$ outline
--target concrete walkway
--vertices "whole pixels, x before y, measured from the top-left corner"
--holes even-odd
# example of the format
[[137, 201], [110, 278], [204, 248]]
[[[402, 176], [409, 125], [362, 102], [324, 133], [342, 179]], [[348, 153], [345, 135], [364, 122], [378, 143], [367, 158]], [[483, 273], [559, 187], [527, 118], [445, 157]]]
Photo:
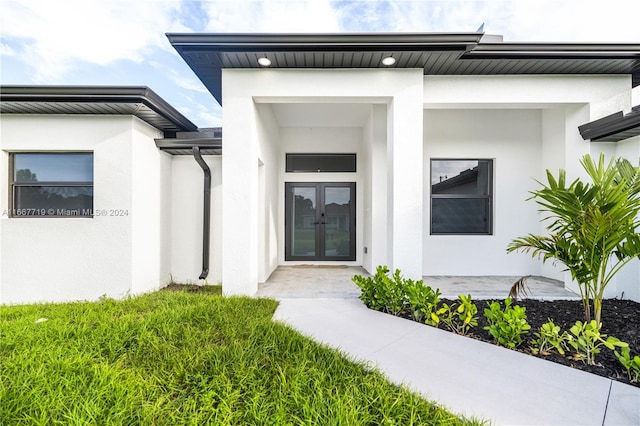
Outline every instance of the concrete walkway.
[[[354, 359], [376, 365], [392, 382], [405, 385], [457, 413], [491, 421], [495, 425], [640, 425], [640, 389], [581, 371], [407, 320], [367, 309], [357, 297], [360, 291], [349, 280], [356, 273], [364, 273], [359, 267], [289, 267], [276, 270], [267, 284], [261, 285], [257, 296], [277, 298], [280, 302], [274, 317], [317, 341], [338, 349]], [[475, 299], [482, 298], [482, 291], [468, 279], [463, 282]], [[555, 292], [557, 285], [552, 282], [548, 290], [554, 295], [546, 298], [565, 298]], [[453, 286], [452, 293], [459, 288], [455, 279], [442, 283]], [[503, 284], [495, 284], [502, 291]]]
[[367, 309], [359, 299], [322, 299], [282, 298], [273, 319], [281, 321], [319, 342], [341, 350], [356, 360], [369, 362], [376, 366], [393, 382], [405, 385], [461, 415], [489, 420], [494, 424], [507, 425], [640, 425], [640, 389], [598, 376], [414, 322]]

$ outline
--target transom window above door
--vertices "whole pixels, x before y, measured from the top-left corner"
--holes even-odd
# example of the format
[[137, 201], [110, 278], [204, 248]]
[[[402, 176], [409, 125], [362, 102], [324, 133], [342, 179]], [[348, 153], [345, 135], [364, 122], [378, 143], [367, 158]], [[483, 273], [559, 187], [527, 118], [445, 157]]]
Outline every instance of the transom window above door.
[[492, 234], [493, 176], [493, 160], [487, 159], [431, 159], [431, 234], [473, 234], [488, 235]]
[[301, 153], [288, 153], [286, 156], [286, 162], [285, 171], [289, 173], [307, 173], [330, 172], [356, 172], [356, 154], [352, 153], [342, 154], [321, 153], [317, 154]]

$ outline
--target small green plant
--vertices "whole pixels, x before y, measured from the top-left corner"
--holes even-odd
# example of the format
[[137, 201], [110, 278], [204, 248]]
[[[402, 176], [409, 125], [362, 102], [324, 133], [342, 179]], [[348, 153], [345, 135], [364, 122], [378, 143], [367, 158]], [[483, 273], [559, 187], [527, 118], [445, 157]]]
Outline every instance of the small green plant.
[[429, 325], [433, 325], [431, 317], [440, 302], [440, 293], [439, 289], [434, 289], [429, 286], [424, 285], [422, 281], [416, 281], [408, 280], [405, 284], [405, 291], [410, 311], [416, 321], [424, 322]]
[[640, 357], [638, 354], [631, 358], [630, 348], [627, 346], [622, 346], [620, 352], [614, 351], [615, 356], [620, 362], [627, 372], [629, 380], [632, 382], [636, 382], [640, 381]]
[[577, 352], [578, 358], [587, 364], [591, 365], [595, 365], [595, 356], [600, 353], [600, 349], [603, 345], [609, 349], [613, 350], [617, 347], [628, 347], [628, 344], [614, 337], [605, 335], [601, 333], [596, 320], [592, 320], [588, 322], [577, 321], [570, 329], [571, 335], [568, 343]]
[[[401, 287], [392, 278], [388, 276], [389, 270], [386, 266], [377, 266], [376, 273], [373, 277], [364, 277], [357, 275], [352, 278], [353, 282], [361, 288], [361, 292], [360, 299], [371, 309], [388, 312], [395, 315], [404, 309], [404, 298]], [[399, 270], [395, 272], [399, 275]]]
[[471, 299], [471, 295], [461, 295], [458, 296], [458, 302], [454, 303], [450, 306], [446, 303], [434, 313], [432, 313], [432, 320], [437, 325], [440, 321], [450, 330], [458, 334], [466, 335], [472, 327], [477, 326], [477, 308]]
[[511, 306], [512, 302], [510, 298], [504, 300], [504, 311], [498, 302], [491, 302], [483, 312], [489, 323], [489, 326], [484, 327], [494, 338], [497, 343], [508, 348], [515, 348], [521, 344], [523, 335], [527, 333], [531, 327], [528, 323], [526, 317], [526, 308], [517, 305]]
[[396, 269], [393, 275], [389, 276], [389, 270], [387, 266], [381, 265], [376, 268], [376, 274], [372, 277], [364, 277], [357, 275], [352, 278], [353, 282], [361, 288], [362, 292], [360, 298], [365, 304], [369, 308], [389, 313], [397, 316], [406, 310], [409, 303], [408, 289], [412, 289], [418, 286], [422, 286], [422, 280], [417, 281], [403, 278], [399, 269]]
[[532, 340], [532, 351], [535, 353], [540, 353], [544, 354], [554, 350], [560, 355], [564, 355], [566, 350], [568, 349], [568, 343], [569, 337], [566, 331], [562, 332], [560, 327], [554, 324], [552, 320], [548, 318], [548, 322], [544, 324], [540, 327], [539, 331], [535, 333], [536, 338]]

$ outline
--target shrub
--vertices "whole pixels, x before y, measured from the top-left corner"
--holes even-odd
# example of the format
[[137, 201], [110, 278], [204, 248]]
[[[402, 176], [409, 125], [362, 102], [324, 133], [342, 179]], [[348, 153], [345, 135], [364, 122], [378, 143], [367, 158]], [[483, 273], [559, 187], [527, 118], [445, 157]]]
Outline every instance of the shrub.
[[386, 312], [396, 316], [408, 310], [416, 320], [430, 324], [431, 315], [435, 310], [440, 301], [440, 291], [425, 285], [422, 280], [415, 280], [403, 278], [399, 269], [396, 269], [393, 275], [389, 276], [389, 270], [387, 266], [381, 265], [376, 268], [376, 274], [372, 277], [364, 277], [357, 275], [352, 278], [353, 282], [360, 287], [361, 291], [360, 299], [371, 309]]
[[386, 266], [377, 266], [376, 273], [373, 277], [364, 277], [357, 275], [351, 279], [362, 289], [360, 297], [367, 307], [376, 310], [388, 312], [396, 315], [404, 309], [405, 303], [404, 296], [401, 283], [396, 282], [395, 277], [400, 275], [398, 270], [392, 279], [388, 275], [389, 271]]
[[640, 381], [640, 356], [636, 355], [633, 357], [631, 357], [630, 350], [628, 346], [621, 347], [621, 352], [615, 351], [614, 352], [615, 355], [627, 372], [629, 380], [632, 382], [636, 382]]
[[489, 304], [489, 308], [484, 309], [484, 314], [490, 325], [485, 327], [494, 338], [497, 343], [508, 348], [514, 348], [518, 346], [522, 343], [522, 336], [527, 333], [530, 327], [526, 319], [526, 308], [517, 305], [511, 306], [512, 300], [508, 298], [504, 300], [505, 307], [503, 311], [498, 302], [493, 302]]
[[477, 326], [477, 307], [472, 302], [471, 295], [461, 295], [458, 296], [459, 302], [451, 305], [445, 304], [434, 313], [432, 313], [432, 318], [436, 326], [440, 321], [449, 329], [457, 334], [466, 335], [472, 327]]
[[535, 353], [544, 353], [554, 350], [561, 355], [564, 355], [568, 345], [569, 337], [566, 331], [562, 333], [560, 327], [554, 324], [552, 320], [548, 318], [548, 322], [544, 324], [540, 327], [539, 331], [535, 333], [536, 338], [532, 340], [532, 351]]
[[410, 311], [416, 321], [424, 322], [429, 325], [434, 325], [432, 318], [432, 314], [436, 311], [437, 307], [440, 302], [440, 293], [439, 289], [432, 289], [430, 286], [424, 285], [422, 281], [417, 281], [407, 280], [404, 287], [408, 302]]
[[579, 320], [569, 329], [573, 336], [569, 335], [570, 338], [568, 342], [576, 351], [580, 359], [590, 365], [595, 365], [595, 356], [600, 352], [600, 348], [604, 346], [614, 351], [615, 347], [628, 347], [628, 344], [614, 337], [602, 334], [596, 320], [583, 323]]

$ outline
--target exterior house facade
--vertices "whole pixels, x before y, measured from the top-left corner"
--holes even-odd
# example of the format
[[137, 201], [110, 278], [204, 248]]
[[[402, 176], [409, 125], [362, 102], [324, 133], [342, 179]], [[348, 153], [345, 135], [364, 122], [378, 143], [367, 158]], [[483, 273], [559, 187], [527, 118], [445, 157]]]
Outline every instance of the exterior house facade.
[[[578, 159], [585, 154], [625, 157], [637, 166], [640, 160], [640, 112], [631, 108], [640, 103], [640, 47], [636, 45], [513, 44], [481, 33], [460, 34], [352, 34], [328, 35], [168, 34], [171, 43], [223, 108], [224, 143], [210, 130], [198, 129], [169, 106], [147, 108], [170, 123], [153, 122], [144, 114], [85, 111], [80, 115], [37, 110], [24, 96], [9, 102], [3, 87], [1, 159], [12, 170], [0, 185], [2, 209], [11, 212], [0, 219], [0, 286], [3, 303], [91, 298], [149, 291], [170, 281], [221, 281], [225, 294], [253, 294], [279, 265], [314, 264], [360, 265], [370, 273], [383, 263], [414, 279], [428, 275], [543, 275], [573, 285], [567, 272], [524, 254], [506, 254], [508, 242], [524, 234], [545, 232], [534, 203], [526, 199], [547, 170], [565, 169], [571, 178], [584, 176]], [[89, 217], [15, 217], [16, 191], [27, 185], [16, 177], [16, 162], [35, 163], [25, 153], [56, 152], [93, 153], [93, 215]], [[610, 286], [608, 295], [640, 300], [640, 261], [628, 265]], [[129, 211], [126, 217], [97, 216], [102, 211]], [[55, 281], [61, 290], [50, 290]]]

